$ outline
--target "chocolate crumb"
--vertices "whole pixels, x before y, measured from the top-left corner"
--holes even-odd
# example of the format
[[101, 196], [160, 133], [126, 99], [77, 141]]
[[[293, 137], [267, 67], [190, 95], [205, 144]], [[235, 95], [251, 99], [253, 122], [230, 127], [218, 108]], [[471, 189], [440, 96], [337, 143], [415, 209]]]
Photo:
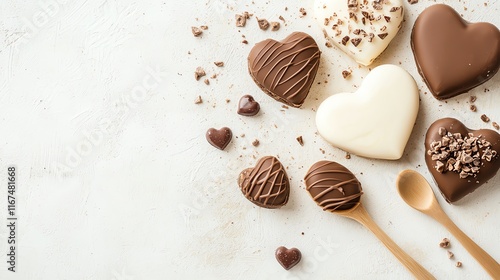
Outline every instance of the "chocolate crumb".
[[498, 123], [494, 122], [492, 122], [492, 126], [497, 130], [500, 130], [500, 125]]
[[286, 22], [283, 16], [282, 17], [280, 14], [279, 19], [285, 23]]
[[346, 152], [345, 159], [351, 159], [351, 157], [350, 153]]
[[217, 77], [217, 74], [214, 74], [209, 78], [214, 79]]
[[477, 97], [475, 96], [470, 96], [470, 103], [474, 103], [477, 99]]
[[325, 44], [325, 46], [329, 48], [333, 47], [332, 43], [330, 41], [326, 41]]
[[240, 137], [243, 138], [245, 137], [245, 134], [241, 134]]
[[382, 34], [378, 34], [378, 37], [382, 39], [385, 39], [387, 37], [388, 33], [380, 33]]
[[387, 28], [388, 27], [384, 25], [384, 26], [380, 28], [380, 32], [381, 30], [382, 32], [386, 30]]
[[476, 112], [477, 111], [477, 107], [474, 105], [470, 105], [470, 109], [472, 112]]
[[454, 258], [454, 254], [450, 251], [447, 251], [448, 257], [450, 259]]
[[372, 42], [375, 35], [373, 33], [369, 33], [368, 36], [368, 42]]
[[208, 30], [208, 26], [204, 25], [203, 25], [199, 27], [203, 30]]
[[352, 11], [357, 11], [358, 7], [358, 1], [356, 0], [347, 0], [348, 5], [348, 9]]
[[243, 45], [244, 44], [248, 44], [248, 41], [246, 40], [242, 40]]
[[301, 17], [308, 15], [307, 14], [306, 9], [305, 11], [305, 7], [304, 9], [303, 7], [299, 9], [299, 13], [300, 12], [302, 16]]
[[374, 1], [373, 1], [372, 5], [375, 10], [382, 10], [383, 6], [382, 5], [382, 1], [384, 0], [376, 0]]
[[255, 139], [252, 143], [253, 146], [255, 147], [259, 146], [260, 143], [258, 139]]
[[201, 36], [203, 32], [200, 28], [193, 26], [194, 27], [190, 27], [192, 28], [192, 32], [195, 37], [197, 37]]
[[197, 104], [201, 104], [203, 101], [201, 96], [199, 96], [195, 99], [194, 103]]
[[246, 25], [246, 21], [247, 17], [245, 15], [237, 14], [235, 16], [236, 22], [236, 26], [239, 27], [244, 27]]
[[320, 150], [322, 154], [325, 154], [326, 153], [325, 150], [324, 150], [321, 148], [318, 149]]
[[391, 19], [391, 17], [389, 16], [384, 16], [385, 21], [389, 23]]
[[447, 238], [442, 238], [444, 239], [440, 242], [439, 246], [442, 248], [448, 248], [450, 245], [450, 240]]
[[349, 36], [346, 36], [342, 38], [342, 44], [345, 46], [349, 40], [350, 39]]
[[225, 103], [230, 103], [231, 100], [229, 99], [224, 100], [227, 102]]
[[259, 24], [259, 28], [262, 30], [266, 30], [268, 29], [270, 25], [268, 21], [265, 19], [261, 19], [257, 18], [258, 24]]
[[224, 66], [224, 62], [220, 61], [217, 61], [213, 63], [218, 67], [223, 67]]
[[343, 70], [342, 73], [343, 78], [346, 79], [351, 75], [352, 71], [350, 70]]
[[412, 5], [418, 3], [418, 0], [408, 0], [408, 3]]
[[195, 79], [198, 80], [202, 77], [206, 75], [206, 74], [203, 68], [199, 67], [197, 67], [195, 73]]
[[302, 136], [297, 137], [296, 139], [301, 146], [304, 146], [304, 144]]
[[456, 264], [456, 267], [462, 267], [462, 262], [458, 261]]
[[354, 46], [357, 47], [360, 43], [362, 40], [361, 38], [353, 38], [351, 41]]
[[482, 116], [481, 114], [481, 119], [483, 122], [488, 123], [490, 120], [490, 118], [484, 114]]
[[399, 8], [401, 7], [392, 7], [390, 10], [390, 12], [395, 12], [401, 9]]
[[271, 22], [271, 29], [272, 31], [276, 31], [280, 29], [280, 23], [278, 22]]
[[289, 109], [289, 107], [288, 106], [283, 104], [281, 107], [285, 109]]
[[205, 79], [204, 82], [206, 85], [209, 85], [210, 83], [209, 79]]

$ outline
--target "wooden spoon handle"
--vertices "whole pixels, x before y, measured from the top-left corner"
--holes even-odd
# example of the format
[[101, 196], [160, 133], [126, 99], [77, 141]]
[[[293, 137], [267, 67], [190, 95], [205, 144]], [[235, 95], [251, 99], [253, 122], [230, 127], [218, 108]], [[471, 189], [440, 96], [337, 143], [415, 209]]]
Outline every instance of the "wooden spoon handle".
[[449, 217], [442, 210], [438, 212], [433, 217], [446, 227], [450, 233], [452, 233], [455, 237], [463, 246], [481, 265], [489, 274], [493, 279], [500, 279], [500, 265], [485, 251], [480, 247], [461, 230], [457, 227]]
[[378, 238], [393, 254], [417, 279], [437, 279], [398, 246], [386, 233], [381, 230], [378, 226], [372, 219], [362, 205], [360, 205], [351, 213], [350, 217], [354, 219], [359, 222], [366, 227], [375, 234]]

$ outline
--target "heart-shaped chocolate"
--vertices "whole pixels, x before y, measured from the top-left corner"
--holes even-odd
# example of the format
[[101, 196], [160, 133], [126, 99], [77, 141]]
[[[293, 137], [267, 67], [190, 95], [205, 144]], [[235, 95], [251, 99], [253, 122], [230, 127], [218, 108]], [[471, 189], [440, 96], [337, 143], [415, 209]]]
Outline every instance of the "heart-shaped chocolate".
[[320, 51], [314, 39], [306, 33], [300, 32], [294, 32], [283, 40], [279, 42], [272, 39], [268, 39], [258, 43], [253, 47], [248, 57], [248, 67], [250, 74], [256, 83], [262, 90], [273, 98], [288, 105], [295, 107], [300, 107], [303, 103], [308, 94], [317, 72], [320, 58]]
[[255, 101], [253, 97], [250, 95], [243, 95], [239, 101], [237, 113], [241, 115], [248, 116], [252, 116], [256, 115], [259, 111], [260, 107], [259, 103]]
[[224, 150], [230, 142], [232, 138], [232, 132], [229, 128], [225, 127], [222, 128], [218, 130], [214, 128], [211, 128], [207, 130], [206, 134], [206, 138], [209, 143], [213, 146], [217, 148], [217, 149]]
[[277, 248], [275, 252], [275, 256], [277, 260], [284, 269], [288, 270], [290, 269], [299, 263], [301, 259], [301, 253], [298, 249], [294, 248], [288, 249], [283, 246], [281, 246]]
[[242, 171], [239, 176], [238, 183], [241, 190], [245, 197], [253, 203], [261, 207], [273, 209], [278, 208], [285, 205], [288, 201], [290, 189], [289, 182], [286, 172], [279, 160], [272, 156], [267, 156], [260, 159], [254, 168], [249, 168]]
[[393, 0], [389, 1], [381, 0], [368, 1], [356, 0], [316, 0], [314, 6], [314, 11], [316, 19], [323, 30], [325, 37], [357, 62], [364, 65], [369, 65], [384, 51], [400, 29], [404, 16], [403, 0]]
[[350, 171], [339, 163], [323, 160], [325, 161], [320, 161], [311, 166], [304, 179], [306, 185], [306, 189], [310, 194], [314, 201], [326, 211], [347, 210], [353, 208], [360, 200], [361, 195], [363, 194], [361, 184]]
[[318, 131], [322, 137], [333, 145], [346, 151], [363, 157], [395, 160], [401, 157], [414, 125], [418, 113], [419, 101], [418, 89], [411, 75], [401, 68], [394, 65], [383, 65], [373, 69], [366, 77], [356, 93], [343, 93], [335, 94], [323, 101], [317, 110], [316, 121]]
[[492, 130], [488, 129], [473, 130], [468, 128], [458, 120], [453, 118], [444, 118], [436, 121], [428, 129], [425, 140], [425, 147], [426, 151], [425, 158], [426, 164], [442, 194], [449, 203], [456, 202], [479, 187], [496, 174], [500, 167], [500, 134]]
[[500, 32], [497, 27], [489, 23], [470, 23], [466, 21], [452, 8], [443, 4], [437, 4], [425, 9], [419, 16], [414, 25], [411, 37], [411, 44], [418, 70], [435, 98], [442, 100], [464, 93], [492, 78], [500, 67]]

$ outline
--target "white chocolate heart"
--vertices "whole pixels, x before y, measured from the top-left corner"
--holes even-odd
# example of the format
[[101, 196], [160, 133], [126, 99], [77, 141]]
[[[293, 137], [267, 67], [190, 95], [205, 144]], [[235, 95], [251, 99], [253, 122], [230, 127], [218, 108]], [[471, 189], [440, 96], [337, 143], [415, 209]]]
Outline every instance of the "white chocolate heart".
[[399, 66], [386, 64], [376, 67], [366, 77], [358, 90], [354, 93], [340, 93], [332, 95], [322, 102], [317, 111], [316, 118], [316, 123], [318, 131], [322, 137], [333, 145], [346, 151], [362, 157], [395, 160], [401, 158], [411, 133], [417, 116], [419, 105], [419, 96], [417, 86], [412, 76]]
[[[403, 0], [316, 0], [314, 7], [315, 17], [322, 28], [324, 28], [325, 37], [360, 64], [369, 65], [384, 51], [400, 29], [404, 16]], [[349, 9], [349, 3], [353, 6]]]

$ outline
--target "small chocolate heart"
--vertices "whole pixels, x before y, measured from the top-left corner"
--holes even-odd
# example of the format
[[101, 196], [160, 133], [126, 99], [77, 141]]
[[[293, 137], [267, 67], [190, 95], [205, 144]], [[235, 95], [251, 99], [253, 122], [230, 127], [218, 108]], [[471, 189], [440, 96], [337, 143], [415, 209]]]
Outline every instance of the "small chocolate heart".
[[253, 203], [261, 207], [273, 209], [278, 208], [285, 205], [288, 201], [290, 189], [289, 182], [285, 169], [278, 159], [272, 156], [267, 156], [260, 159], [254, 168], [249, 168], [242, 171], [239, 176], [238, 180], [238, 184], [245, 197]]
[[320, 56], [320, 51], [318, 46], [314, 39], [306, 33], [300, 32], [294, 32], [283, 40], [279, 42], [271, 39], [268, 39], [258, 43], [253, 47], [248, 57], [248, 68], [251, 75], [255, 82], [262, 90], [273, 98], [288, 105], [295, 107], [300, 107], [307, 96], [315, 78], [319, 66]]
[[468, 128], [457, 119], [449, 118], [436, 120], [428, 129], [425, 140], [425, 147], [426, 151], [425, 158], [426, 164], [436, 183], [445, 199], [450, 203], [456, 202], [479, 187], [496, 174], [500, 167], [500, 159], [498, 153], [500, 150], [500, 134], [492, 130], [488, 129], [473, 130]]
[[282, 246], [281, 246], [277, 248], [275, 252], [275, 256], [277, 260], [284, 269], [288, 270], [290, 269], [299, 263], [301, 259], [301, 252], [296, 248], [287, 249], [286, 247]]
[[360, 200], [362, 193], [363, 195], [361, 184], [356, 178], [355, 175], [339, 163], [323, 160], [325, 161], [320, 161], [311, 166], [304, 179], [306, 185], [306, 189], [310, 194], [314, 201], [326, 211], [330, 211], [347, 210], [352, 208], [357, 205]]
[[255, 101], [253, 97], [250, 95], [245, 95], [241, 97], [241, 98], [238, 105], [238, 109], [237, 113], [241, 115], [248, 116], [252, 116], [256, 115], [259, 111], [260, 107], [259, 103]]
[[213, 146], [217, 148], [217, 149], [224, 150], [230, 142], [232, 138], [232, 132], [229, 128], [225, 127], [222, 128], [218, 130], [214, 128], [210, 128], [206, 133], [206, 138], [209, 143]]
[[489, 23], [470, 23], [466, 21], [452, 8], [443, 4], [437, 4], [425, 9], [419, 16], [414, 25], [411, 36], [411, 44], [418, 70], [436, 99], [447, 99], [465, 92], [485, 82], [493, 77], [500, 67], [500, 32], [497, 27]]

